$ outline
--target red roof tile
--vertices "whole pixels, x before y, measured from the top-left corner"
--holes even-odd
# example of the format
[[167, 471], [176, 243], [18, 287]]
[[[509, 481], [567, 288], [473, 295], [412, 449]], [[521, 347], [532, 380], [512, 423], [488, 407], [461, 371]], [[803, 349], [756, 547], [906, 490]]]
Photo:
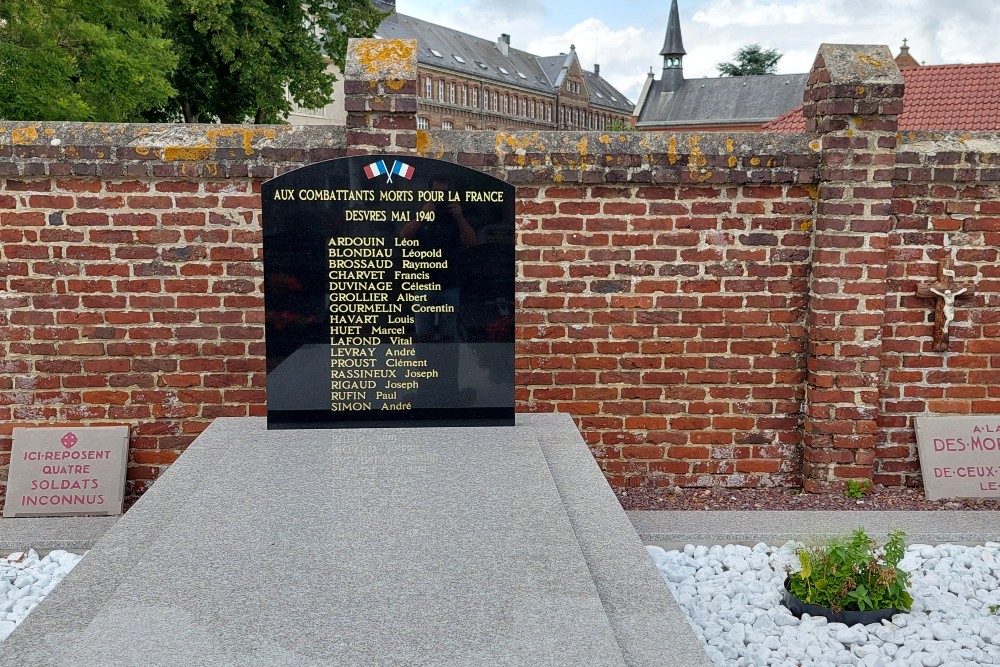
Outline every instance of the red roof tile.
[[[905, 84], [903, 111], [899, 119], [899, 129], [903, 131], [926, 130], [1000, 130], [1000, 62], [987, 64], [927, 66], [901, 69]], [[805, 132], [805, 123], [801, 105], [765, 124], [762, 129], [771, 132]]]

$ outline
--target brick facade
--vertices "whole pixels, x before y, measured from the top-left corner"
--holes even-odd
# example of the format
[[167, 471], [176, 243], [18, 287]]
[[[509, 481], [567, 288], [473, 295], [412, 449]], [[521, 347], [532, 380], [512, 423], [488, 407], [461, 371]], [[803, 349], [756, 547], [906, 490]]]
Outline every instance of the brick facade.
[[[320, 160], [373, 150], [411, 151], [481, 169], [518, 186], [517, 404], [521, 410], [571, 412], [611, 482], [618, 486], [803, 486], [814, 491], [836, 490], [853, 477], [894, 485], [920, 484], [912, 425], [915, 414], [1000, 414], [1000, 137], [986, 133], [903, 135], [892, 132], [902, 88], [879, 70], [845, 83], [837, 58], [881, 58], [875, 51], [821, 52], [807, 93], [817, 131], [798, 135], [563, 132], [424, 132], [415, 130], [417, 79], [405, 42], [379, 46], [352, 45], [348, 128], [0, 123], [0, 451], [9, 452], [12, 424], [125, 423], [132, 427], [128, 492], [137, 496], [216, 417], [264, 414], [264, 378], [259, 186], [263, 179]], [[933, 303], [915, 296], [916, 286], [935, 277], [938, 260], [953, 253], [958, 278], [977, 285], [977, 295], [958, 306], [947, 353], [931, 350]]]

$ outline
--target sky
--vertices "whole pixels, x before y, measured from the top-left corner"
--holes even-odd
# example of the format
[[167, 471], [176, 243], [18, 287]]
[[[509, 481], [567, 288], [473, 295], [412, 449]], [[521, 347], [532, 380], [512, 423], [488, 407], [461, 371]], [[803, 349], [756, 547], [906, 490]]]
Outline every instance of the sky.
[[[753, 42], [783, 53], [777, 73], [808, 72], [820, 43], [886, 44], [896, 56], [904, 38], [908, 39], [911, 55], [925, 64], [1000, 62], [1000, 41], [995, 34], [1000, 22], [1000, 1], [986, 0], [678, 0], [685, 55], [684, 78], [717, 77], [716, 64], [730, 60], [739, 47]], [[502, 33], [511, 34], [511, 46], [539, 55], [566, 53], [573, 44], [584, 68], [591, 70], [596, 62], [601, 65], [601, 74], [634, 103], [651, 66], [658, 78], [662, 65], [661, 51], [671, 0], [396, 0], [398, 12], [492, 40]]]

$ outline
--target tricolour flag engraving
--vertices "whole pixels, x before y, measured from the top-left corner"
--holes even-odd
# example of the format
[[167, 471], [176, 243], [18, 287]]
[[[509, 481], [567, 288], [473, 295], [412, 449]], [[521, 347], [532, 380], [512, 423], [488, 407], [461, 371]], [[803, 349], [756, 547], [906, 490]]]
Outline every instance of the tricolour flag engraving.
[[383, 160], [379, 160], [364, 167], [364, 171], [368, 178], [370, 179], [380, 175], [384, 175], [388, 174], [388, 170]]
[[404, 162], [396, 160], [392, 168], [392, 175], [398, 175], [408, 180], [411, 179], [414, 173], [414, 168], [410, 165]]

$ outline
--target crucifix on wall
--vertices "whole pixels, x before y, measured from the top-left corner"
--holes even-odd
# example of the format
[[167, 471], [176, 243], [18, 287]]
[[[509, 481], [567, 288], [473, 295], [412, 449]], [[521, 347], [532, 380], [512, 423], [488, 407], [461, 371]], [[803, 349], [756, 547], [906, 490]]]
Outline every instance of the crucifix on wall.
[[947, 351], [949, 342], [949, 330], [955, 316], [956, 299], [965, 299], [975, 295], [975, 289], [973, 285], [957, 283], [952, 261], [949, 257], [938, 261], [938, 273], [936, 282], [916, 286], [916, 296], [922, 298], [936, 298], [934, 322], [933, 351]]

